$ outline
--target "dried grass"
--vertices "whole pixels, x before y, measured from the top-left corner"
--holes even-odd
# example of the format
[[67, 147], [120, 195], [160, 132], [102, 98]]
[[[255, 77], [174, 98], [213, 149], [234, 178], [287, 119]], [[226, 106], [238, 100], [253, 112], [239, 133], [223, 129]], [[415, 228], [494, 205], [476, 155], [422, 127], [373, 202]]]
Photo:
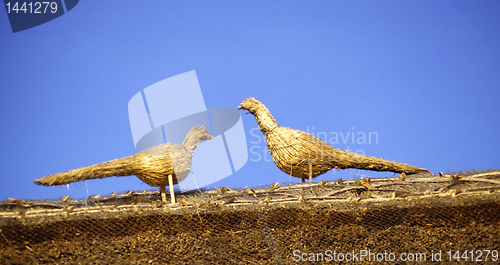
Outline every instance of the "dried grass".
[[202, 125], [198, 127], [193, 127], [188, 133], [185, 139], [181, 145], [173, 144], [169, 143], [149, 148], [135, 155], [69, 171], [52, 175], [39, 179], [35, 180], [35, 183], [41, 185], [61, 185], [79, 181], [116, 176], [120, 177], [134, 175], [138, 177], [147, 184], [151, 186], [162, 187], [169, 186], [168, 176], [172, 174], [173, 180], [173, 185], [185, 179], [190, 171], [193, 152], [199, 143], [213, 138], [205, 129]]
[[253, 98], [250, 98], [243, 101], [239, 107], [239, 109], [247, 110], [254, 115], [257, 121], [259, 128], [265, 136], [268, 148], [276, 165], [284, 172], [292, 176], [304, 179], [318, 176], [332, 169], [344, 169], [353, 168], [377, 171], [387, 171], [410, 174], [430, 173], [428, 170], [421, 168], [397, 162], [374, 157], [365, 156], [335, 148], [329, 145], [323, 141], [305, 132], [285, 127], [279, 126], [266, 107], [260, 102]]
[[[320, 253], [329, 250], [346, 253], [363, 249], [378, 253], [390, 252], [395, 253], [421, 252], [428, 254], [432, 251], [499, 250], [500, 243], [500, 170], [478, 172], [474, 171], [457, 174], [443, 174], [439, 176], [417, 175], [379, 179], [366, 178], [360, 181], [336, 181], [286, 186], [274, 184], [264, 189], [223, 188], [178, 195], [179, 205], [161, 203], [158, 192], [141, 192], [75, 201], [65, 198], [59, 202], [10, 200], [0, 204], [0, 264], [36, 263], [125, 264], [149, 263], [185, 264], [202, 263], [267, 264], [272, 263], [295, 264], [293, 251]], [[491, 258], [487, 263], [493, 264]]]

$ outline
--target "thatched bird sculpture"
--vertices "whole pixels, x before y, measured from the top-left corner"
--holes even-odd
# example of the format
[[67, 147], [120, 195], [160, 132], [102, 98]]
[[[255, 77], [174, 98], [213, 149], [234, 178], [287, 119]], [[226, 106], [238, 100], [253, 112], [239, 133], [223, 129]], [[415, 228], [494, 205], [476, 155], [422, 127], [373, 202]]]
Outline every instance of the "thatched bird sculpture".
[[212, 135], [207, 132], [203, 126], [200, 126], [191, 128], [181, 145], [168, 143], [152, 147], [134, 155], [98, 164], [48, 176], [35, 180], [36, 184], [49, 186], [54, 185], [62, 185], [78, 181], [115, 176], [119, 177], [126, 176], [135, 175], [147, 184], [151, 186], [160, 187], [162, 201], [166, 201], [166, 186], [170, 186], [171, 203], [175, 203], [175, 198], [173, 185], [178, 183], [185, 179], [190, 171], [193, 153], [196, 147], [203, 141], [213, 139]]
[[242, 101], [238, 109], [246, 110], [255, 116], [257, 122], [260, 130], [264, 134], [268, 148], [276, 165], [284, 172], [292, 176], [301, 178], [303, 183], [306, 177], [311, 183], [313, 178], [325, 173], [333, 168], [338, 170], [342, 169], [353, 168], [377, 171], [388, 171], [407, 174], [430, 173], [427, 169], [417, 167], [405, 164], [374, 157], [365, 156], [335, 148], [308, 133], [290, 128], [279, 126], [267, 108], [260, 102], [254, 98], [249, 98]]

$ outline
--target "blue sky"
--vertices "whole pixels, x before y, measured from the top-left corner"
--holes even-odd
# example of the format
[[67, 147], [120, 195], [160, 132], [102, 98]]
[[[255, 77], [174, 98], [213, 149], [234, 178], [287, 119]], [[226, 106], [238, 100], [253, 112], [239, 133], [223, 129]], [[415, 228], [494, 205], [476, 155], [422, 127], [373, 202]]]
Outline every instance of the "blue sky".
[[[156, 82], [195, 69], [207, 108], [237, 108], [241, 100], [254, 96], [266, 105], [280, 125], [327, 136], [334, 146], [426, 168], [435, 173], [499, 168], [500, 132], [498, 102], [500, 95], [500, 1], [117, 1], [82, 1], [70, 12], [43, 25], [17, 33], [12, 33], [6, 11], [0, 9], [0, 136], [3, 141], [0, 157], [0, 199], [56, 199], [68, 194], [74, 198], [84, 198], [89, 195], [152, 189], [135, 177], [113, 178], [74, 183], [66, 187], [46, 187], [34, 185], [33, 180], [48, 175], [135, 154], [126, 105], [133, 95]], [[259, 132], [252, 131], [257, 125], [253, 116], [241, 112], [249, 148], [249, 162], [236, 173], [212, 186], [244, 187], [288, 181], [289, 177], [264, 157], [265, 145]], [[354, 179], [359, 171], [352, 169], [338, 172], [331, 171], [314, 180]], [[375, 132], [379, 140], [365, 143], [339, 137], [337, 143], [333, 138], [334, 134], [351, 137]], [[395, 174], [360, 171], [361, 176], [388, 177]]]

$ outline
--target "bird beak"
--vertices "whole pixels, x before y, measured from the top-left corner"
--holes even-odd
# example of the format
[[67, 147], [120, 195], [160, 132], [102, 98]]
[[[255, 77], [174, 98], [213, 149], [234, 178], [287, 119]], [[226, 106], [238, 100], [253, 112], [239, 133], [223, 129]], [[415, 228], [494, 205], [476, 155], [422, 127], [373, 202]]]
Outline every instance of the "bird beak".
[[238, 107], [239, 110], [243, 108], [241, 105], [239, 106]]

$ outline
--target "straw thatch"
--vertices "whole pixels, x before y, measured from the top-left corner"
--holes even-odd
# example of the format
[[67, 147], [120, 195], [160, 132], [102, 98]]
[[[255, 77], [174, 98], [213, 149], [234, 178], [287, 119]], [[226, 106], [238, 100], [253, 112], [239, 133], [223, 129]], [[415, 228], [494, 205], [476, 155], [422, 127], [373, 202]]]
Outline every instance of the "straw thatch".
[[[340, 180], [310, 184], [286, 184], [248, 188], [222, 187], [216, 190], [203, 190], [179, 194], [179, 204], [166, 204], [158, 201], [158, 192], [145, 191], [76, 200], [64, 197], [60, 200], [30, 200], [9, 199], [0, 203], [0, 264], [242, 264], [299, 264], [294, 253], [324, 253], [328, 250], [344, 253], [351, 253], [363, 250], [380, 253], [425, 253], [427, 258], [419, 261], [436, 262], [430, 255], [442, 251], [442, 259], [461, 264], [468, 262], [454, 257], [454, 253], [474, 250], [475, 257], [482, 255], [480, 264], [498, 264], [498, 252], [500, 241], [500, 170], [487, 170], [434, 175], [417, 173], [411, 176], [344, 181]], [[370, 260], [366, 258], [355, 264], [403, 264], [384, 260]], [[315, 259], [307, 264], [327, 264], [327, 260]]]
[[268, 109], [260, 102], [252, 97], [241, 102], [239, 109], [247, 110], [254, 115], [257, 121], [259, 128], [266, 138], [268, 148], [276, 165], [283, 171], [292, 176], [304, 179], [309, 177], [310, 183], [313, 178], [325, 173], [331, 169], [342, 169], [353, 168], [377, 171], [388, 171], [407, 174], [430, 173], [428, 170], [421, 168], [405, 164], [374, 157], [365, 156], [335, 148], [308, 133], [290, 128], [278, 126]]
[[147, 184], [151, 186], [159, 187], [163, 191], [165, 186], [169, 186], [168, 176], [172, 175], [174, 185], [185, 179], [190, 171], [193, 153], [198, 144], [205, 140], [214, 139], [202, 125], [191, 129], [181, 145], [168, 143], [149, 148], [135, 155], [69, 171], [47, 176], [43, 178], [35, 180], [35, 183], [41, 185], [61, 185], [79, 181], [116, 176], [116, 177], [135, 175]]

